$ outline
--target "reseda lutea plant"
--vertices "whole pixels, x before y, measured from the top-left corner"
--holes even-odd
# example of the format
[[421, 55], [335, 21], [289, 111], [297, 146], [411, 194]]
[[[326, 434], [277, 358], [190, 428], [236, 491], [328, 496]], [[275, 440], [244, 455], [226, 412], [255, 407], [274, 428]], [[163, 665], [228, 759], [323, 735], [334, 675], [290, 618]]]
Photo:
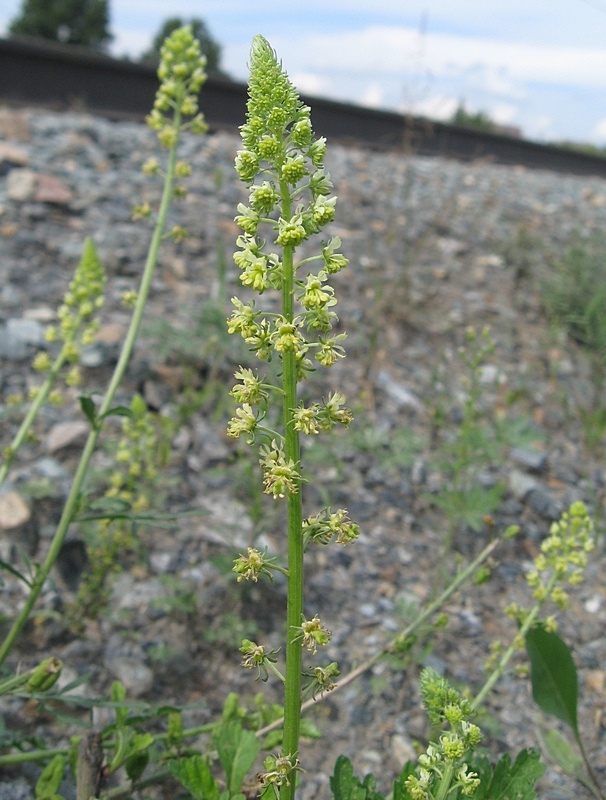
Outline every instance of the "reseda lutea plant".
[[[256, 668], [265, 679], [270, 671], [284, 682], [284, 735], [281, 755], [267, 757], [261, 783], [283, 798], [293, 798], [299, 762], [299, 740], [302, 691], [315, 695], [330, 690], [338, 671], [337, 664], [316, 665], [305, 672], [307, 684], [303, 683], [302, 649], [314, 654], [330, 641], [330, 633], [317, 614], [307, 619], [304, 612], [303, 583], [304, 549], [309, 542], [346, 544], [357, 538], [359, 531], [343, 508], [333, 512], [329, 507], [304, 521], [302, 506], [303, 477], [300, 454], [300, 434], [315, 435], [352, 421], [352, 415], [339, 391], [309, 406], [298, 400], [298, 385], [315, 368], [312, 359], [327, 368], [344, 356], [344, 333], [333, 334], [336, 299], [328, 277], [345, 267], [349, 261], [338, 251], [341, 242], [337, 236], [320, 245], [318, 254], [297, 260], [297, 249], [334, 219], [336, 198], [330, 195], [332, 184], [323, 164], [326, 147], [324, 138], [314, 138], [309, 109], [302, 102], [265, 38], [256, 35], [251, 48], [248, 112], [241, 130], [244, 148], [237, 153], [236, 169], [242, 181], [250, 187], [249, 206], [239, 204], [236, 222], [242, 229], [234, 259], [241, 271], [240, 282], [261, 295], [270, 289], [281, 294], [281, 311], [258, 310], [253, 300], [232, 299], [234, 310], [228, 322], [229, 333], [239, 333], [262, 362], [277, 357], [280, 363], [281, 385], [274, 386], [252, 369], [239, 368], [231, 394], [240, 405], [229, 424], [227, 433], [236, 439], [243, 435], [251, 445], [259, 440], [259, 458], [266, 493], [287, 504], [288, 563], [286, 568], [253, 547], [236, 561], [234, 569], [240, 581], [278, 570], [288, 576], [286, 663], [284, 676], [277, 666], [277, 653], [266, 651], [263, 645], [245, 640], [241, 649], [244, 667]], [[270, 426], [270, 411], [276, 399], [281, 409], [279, 431]], [[268, 242], [261, 236], [267, 230]]]

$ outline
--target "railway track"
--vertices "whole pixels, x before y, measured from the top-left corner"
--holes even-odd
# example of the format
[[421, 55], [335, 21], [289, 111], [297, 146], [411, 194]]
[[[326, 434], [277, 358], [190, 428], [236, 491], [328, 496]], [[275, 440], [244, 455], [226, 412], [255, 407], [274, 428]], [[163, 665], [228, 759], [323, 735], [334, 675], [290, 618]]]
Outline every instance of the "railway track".
[[[143, 118], [152, 106], [157, 86], [155, 70], [150, 66], [112, 58], [85, 49], [19, 39], [0, 39], [0, 102], [27, 106], [37, 105], [59, 109], [81, 109], [115, 118]], [[302, 97], [313, 108], [314, 128], [329, 138], [359, 146], [389, 149], [431, 156], [439, 156], [468, 161], [481, 159], [495, 163], [606, 178], [606, 158], [492, 133], [317, 98]], [[234, 128], [244, 123], [246, 103], [246, 85], [211, 76], [204, 87], [201, 104], [210, 128]]]

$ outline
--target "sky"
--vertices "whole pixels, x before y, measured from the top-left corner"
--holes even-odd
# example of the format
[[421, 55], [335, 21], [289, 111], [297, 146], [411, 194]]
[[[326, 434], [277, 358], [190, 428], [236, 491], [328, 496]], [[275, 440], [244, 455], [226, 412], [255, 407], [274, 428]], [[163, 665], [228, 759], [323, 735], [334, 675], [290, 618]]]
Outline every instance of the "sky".
[[[525, 137], [539, 141], [574, 141], [606, 146], [606, 0], [300, 0], [127, 0], [110, 0], [110, 27], [114, 37], [110, 52], [117, 56], [139, 57], [167, 17], [201, 18], [222, 48], [221, 68], [234, 79], [245, 82], [251, 38], [261, 32], [277, 52], [292, 81], [303, 94], [447, 120], [461, 103], [469, 112], [484, 112], [498, 123], [519, 128]], [[0, 35], [5, 35], [7, 25], [19, 12], [23, 0], [0, 0]]]

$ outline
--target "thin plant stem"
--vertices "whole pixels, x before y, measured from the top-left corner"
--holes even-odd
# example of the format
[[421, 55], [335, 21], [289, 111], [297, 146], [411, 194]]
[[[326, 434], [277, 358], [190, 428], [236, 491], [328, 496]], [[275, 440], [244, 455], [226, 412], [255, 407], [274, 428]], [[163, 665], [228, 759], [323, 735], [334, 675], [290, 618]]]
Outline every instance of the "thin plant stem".
[[[287, 633], [284, 708], [284, 730], [282, 754], [293, 759], [297, 757], [299, 746], [301, 703], [302, 648], [293, 631], [301, 624], [303, 614], [304, 546], [302, 530], [302, 512], [301, 479], [295, 482], [295, 491], [288, 492], [287, 503], [288, 567], [287, 590]], [[299, 469], [300, 457], [299, 432], [294, 428], [293, 414], [297, 401], [297, 369], [295, 351], [289, 349], [283, 356], [283, 407], [285, 456], [287, 463], [293, 462]], [[283, 314], [288, 323], [292, 323], [294, 316], [294, 247], [283, 247], [283, 283], [282, 296]], [[282, 213], [286, 220], [291, 217], [291, 202], [288, 184], [281, 183]], [[282, 785], [280, 795], [283, 800], [294, 800], [296, 783], [294, 779]]]
[[37, 415], [41, 407], [46, 400], [57, 377], [66, 359], [65, 351], [63, 347], [54, 362], [44, 382], [37, 392], [13, 440], [8, 448], [8, 455], [3, 463], [0, 467], [0, 486], [4, 483], [13, 460], [17, 452], [22, 446]]
[[[344, 688], [370, 669], [383, 658], [387, 655], [393, 653], [398, 641], [411, 635], [429, 618], [438, 611], [451, 596], [464, 584], [499, 545], [500, 541], [495, 539], [483, 549], [481, 553], [455, 577], [446, 589], [421, 612], [417, 618], [385, 646], [371, 657], [342, 677], [330, 692], [331, 695]], [[268, 733], [282, 725], [284, 717], [276, 720], [254, 733], [258, 738], [262, 738]], [[301, 705], [301, 712], [306, 711], [328, 695], [324, 694], [316, 698], [309, 699]]]
[[92, 456], [95, 450], [105, 416], [110, 410], [116, 394], [125, 374], [137, 338], [156, 265], [170, 205], [172, 199], [181, 116], [178, 106], [175, 110], [175, 129], [177, 133], [175, 140], [169, 150], [168, 164], [160, 206], [143, 273], [135, 306], [128, 331], [117, 363], [105, 395], [97, 413], [97, 419], [88, 436], [57, 528], [46, 556], [33, 579], [29, 595], [0, 648], [0, 664], [4, 662], [30, 615], [63, 545], [69, 527], [78, 508], [82, 489], [88, 470]]
[[[515, 652], [519, 649], [514, 641], [503, 654], [497, 665], [485, 683], [472, 702], [472, 707], [475, 711], [480, 707], [486, 697], [503, 674], [508, 664]], [[536, 620], [543, 605], [544, 601], [536, 603], [525, 618], [523, 623], [517, 632], [516, 639], [524, 638]], [[558, 580], [558, 575], [554, 572], [551, 576], [546, 588], [546, 598], [550, 594]]]

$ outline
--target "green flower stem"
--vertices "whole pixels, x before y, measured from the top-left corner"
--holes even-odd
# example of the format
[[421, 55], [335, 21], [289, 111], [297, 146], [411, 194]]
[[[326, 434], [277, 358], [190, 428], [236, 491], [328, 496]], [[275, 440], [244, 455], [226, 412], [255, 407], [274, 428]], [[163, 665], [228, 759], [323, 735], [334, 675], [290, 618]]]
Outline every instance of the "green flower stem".
[[174, 121], [176, 134], [174, 143], [170, 146], [168, 163], [161, 202], [144, 269], [135, 306], [126, 338], [104, 398], [97, 412], [98, 423], [94, 425], [86, 441], [61, 518], [46, 557], [36, 573], [27, 599], [0, 648], [0, 664], [4, 662], [26, 622], [58, 556], [75, 513], [77, 509], [83, 484], [100, 434], [104, 417], [111, 408], [116, 394], [125, 374], [137, 338], [150, 288], [166, 223], [169, 207], [172, 199], [181, 119], [181, 111], [176, 107]]
[[[514, 642], [509, 647], [503, 654], [497, 665], [480, 691], [471, 703], [474, 710], [480, 707], [486, 697], [496, 683], [501, 677], [514, 653], [519, 649]], [[525, 636], [536, 620], [545, 600], [538, 601], [528, 614], [516, 635], [516, 639]], [[547, 598], [555, 586], [558, 580], [557, 573], [553, 572], [551, 576], [546, 589], [545, 598]]]
[[27, 763], [49, 761], [54, 757], [58, 755], [68, 756], [69, 752], [69, 748], [58, 748], [56, 749], [40, 750], [32, 752], [21, 752], [10, 754], [0, 756], [0, 767], [7, 767]]
[[436, 792], [434, 796], [435, 800], [444, 800], [452, 788], [451, 786], [454, 773], [454, 764], [452, 761], [448, 761], [444, 769]]
[[57, 377], [66, 360], [65, 350], [63, 347], [51, 368], [43, 384], [39, 389], [26, 414], [17, 433], [8, 448], [9, 453], [4, 462], [0, 467], [0, 486], [4, 483], [13, 460], [17, 452], [23, 444], [36, 417], [41, 407], [46, 400]]
[[[361, 675], [370, 669], [385, 656], [393, 653], [398, 641], [411, 635], [429, 618], [439, 610], [444, 604], [477, 570], [496, 548], [501, 541], [495, 539], [483, 549], [481, 553], [455, 577], [441, 595], [430, 603], [415, 620], [378, 652], [341, 678], [331, 691], [330, 696], [351, 683]], [[269, 724], [255, 733], [258, 738], [262, 738], [268, 733], [282, 725], [283, 717]], [[328, 693], [304, 702], [300, 711], [307, 710], [326, 697]]]
[[[300, 478], [296, 483], [296, 491], [288, 492], [287, 503], [288, 556], [287, 601], [287, 632], [284, 713], [284, 732], [282, 752], [284, 756], [296, 757], [299, 747], [301, 703], [302, 648], [300, 642], [294, 639], [294, 631], [301, 623], [303, 615], [304, 546], [302, 528], [302, 508], [301, 483]], [[295, 351], [289, 350], [283, 355], [283, 383], [284, 395], [283, 406], [285, 441], [285, 457], [288, 464], [291, 460], [298, 466], [300, 462], [300, 450], [299, 435], [294, 426], [293, 412], [297, 404], [297, 368]], [[289, 323], [294, 319], [294, 247], [283, 247], [283, 315]], [[281, 188], [283, 217], [288, 220], [291, 216], [291, 201], [288, 186], [282, 182]], [[293, 799], [295, 795], [295, 779], [289, 785], [285, 784], [281, 787], [280, 793], [282, 800]]]

